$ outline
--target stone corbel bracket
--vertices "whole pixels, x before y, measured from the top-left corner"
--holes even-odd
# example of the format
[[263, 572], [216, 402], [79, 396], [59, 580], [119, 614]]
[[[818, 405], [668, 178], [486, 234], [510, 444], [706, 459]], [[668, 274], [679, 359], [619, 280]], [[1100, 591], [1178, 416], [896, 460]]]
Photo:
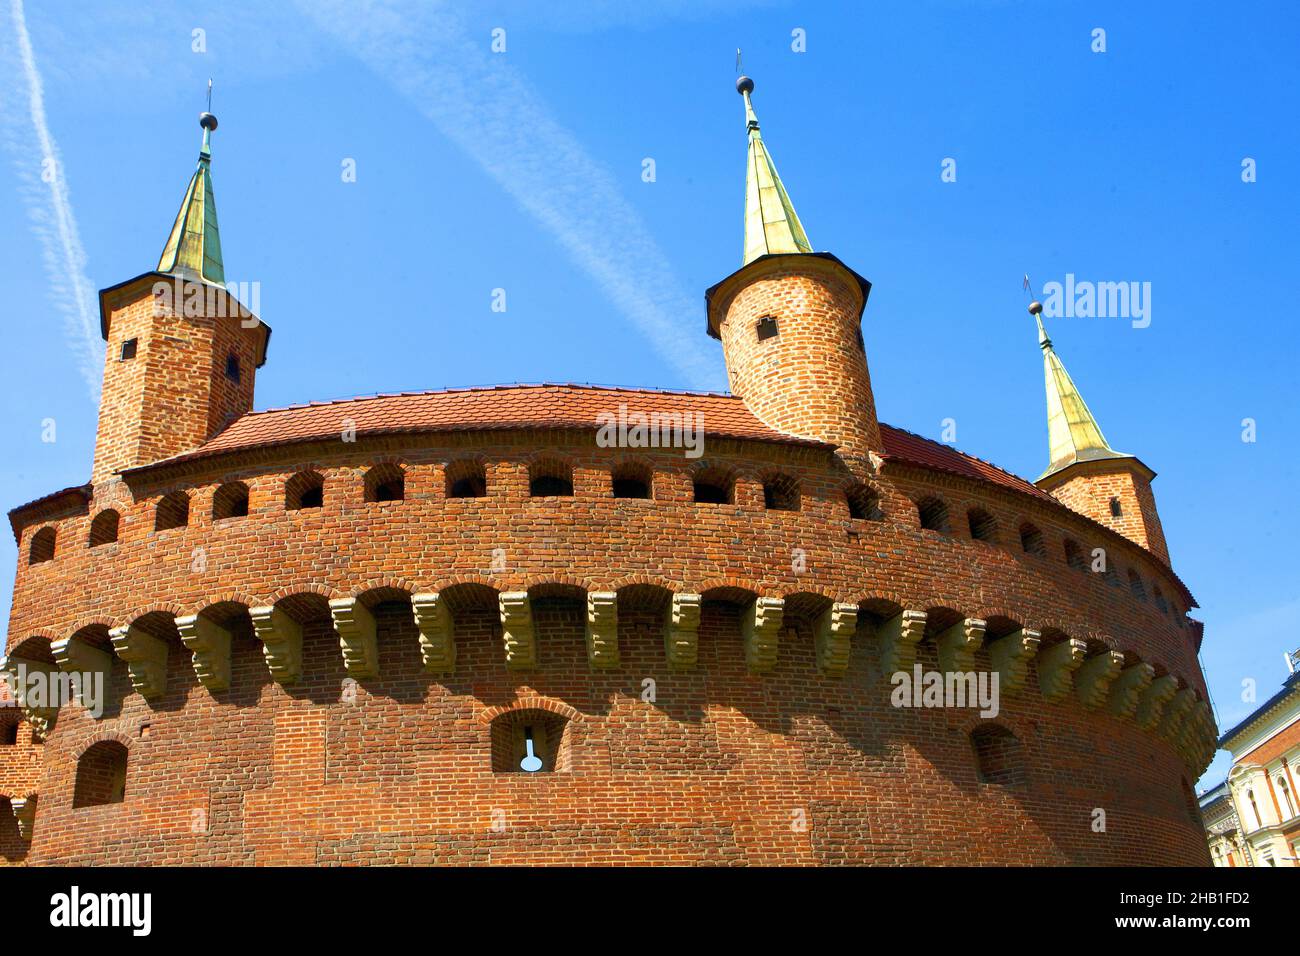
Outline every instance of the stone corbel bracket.
[[450, 674], [454, 672], [456, 657], [453, 618], [440, 594], [433, 592], [413, 595], [412, 609], [419, 636], [420, 647], [425, 671], [434, 674]]
[[1197, 700], [1195, 691], [1188, 687], [1176, 693], [1165, 708], [1163, 716], [1157, 729], [1157, 733], [1166, 740], [1174, 744], [1178, 742], [1181, 729]]
[[1154, 666], [1145, 662], [1140, 662], [1123, 670], [1115, 680], [1111, 688], [1108, 703], [1108, 710], [1114, 716], [1121, 719], [1130, 719], [1135, 715], [1141, 696], [1150, 685], [1154, 676]]
[[673, 593], [665, 624], [665, 648], [670, 669], [677, 670], [687, 670], [695, 667], [698, 657], [698, 633], [702, 600], [701, 595], [694, 593]]
[[263, 643], [263, 653], [273, 680], [282, 685], [295, 683], [300, 679], [302, 671], [302, 626], [279, 607], [268, 606], [249, 609], [256, 635]]
[[769, 672], [775, 668], [777, 662], [784, 605], [784, 599], [760, 596], [744, 613], [742, 620], [742, 629], [747, 669], [754, 674]]
[[500, 593], [499, 604], [507, 668], [514, 670], [534, 668], [537, 663], [537, 652], [535, 631], [531, 614], [531, 605], [526, 591]]
[[975, 671], [975, 655], [982, 644], [987, 625], [983, 619], [966, 618], [951, 626], [935, 639], [940, 671], [946, 673], [966, 673]]
[[168, 648], [166, 642], [134, 625], [123, 625], [111, 630], [110, 635], [113, 647], [118, 657], [127, 663], [133, 689], [147, 699], [155, 699], [163, 696], [166, 690], [166, 681]]
[[1143, 730], [1154, 730], [1159, 723], [1167, 704], [1177, 691], [1178, 680], [1172, 675], [1165, 675], [1152, 681], [1141, 694], [1134, 719], [1137, 725]]
[[29, 841], [32, 836], [38, 800], [38, 796], [33, 794], [23, 798], [16, 798], [11, 801], [11, 806], [16, 820], [19, 833], [22, 839]]
[[81, 684], [86, 678], [98, 674], [101, 682], [106, 682], [112, 666], [112, 656], [108, 651], [90, 644], [78, 638], [66, 638], [51, 643], [51, 651], [61, 671], [73, 675], [78, 675], [77, 687], [79, 702], [85, 707], [84, 688]]
[[1094, 656], [1083, 663], [1074, 675], [1074, 682], [1076, 693], [1082, 705], [1088, 709], [1097, 709], [1105, 703], [1111, 685], [1123, 669], [1124, 658], [1122, 653], [1109, 650]]
[[231, 678], [231, 656], [232, 634], [230, 630], [209, 618], [198, 615], [188, 615], [175, 620], [183, 644], [191, 652], [193, 668], [200, 682], [212, 693], [229, 689]]
[[916, 662], [917, 646], [924, 637], [927, 614], [921, 611], [905, 610], [879, 626], [878, 631], [881, 643], [881, 655], [880, 660], [882, 671], [886, 678], [899, 671], [910, 672]]
[[1021, 629], [1010, 634], [994, 640], [989, 644], [989, 653], [992, 666], [999, 674], [999, 688], [1001, 694], [1015, 694], [1024, 688], [1027, 680], [1029, 665], [1038, 650], [1042, 635], [1037, 631], [1030, 629]]
[[345, 669], [350, 677], [357, 679], [376, 678], [379, 674], [377, 626], [372, 612], [354, 597], [329, 600], [329, 608], [342, 653]]
[[[37, 739], [44, 742], [58, 716], [58, 707], [39, 704], [29, 699], [25, 680], [20, 678], [35, 672], [43, 672], [46, 695], [53, 685], [52, 678], [57, 669], [54, 665], [19, 657], [6, 656], [0, 659], [0, 670], [11, 690], [21, 712], [30, 725]], [[23, 672], [20, 676], [20, 666]]]
[[815, 647], [817, 664], [821, 671], [829, 676], [842, 676], [848, 669], [852, 639], [856, 631], [858, 615], [858, 605], [850, 603], [835, 603], [820, 615], [815, 624]]
[[588, 593], [585, 636], [589, 663], [593, 669], [607, 669], [618, 668], [620, 661], [618, 635], [618, 620], [617, 593], [612, 591]]
[[1040, 687], [1043, 696], [1049, 699], [1062, 699], [1069, 693], [1073, 685], [1072, 675], [1083, 663], [1086, 652], [1086, 643], [1082, 640], [1069, 638], [1040, 651], [1037, 662]]

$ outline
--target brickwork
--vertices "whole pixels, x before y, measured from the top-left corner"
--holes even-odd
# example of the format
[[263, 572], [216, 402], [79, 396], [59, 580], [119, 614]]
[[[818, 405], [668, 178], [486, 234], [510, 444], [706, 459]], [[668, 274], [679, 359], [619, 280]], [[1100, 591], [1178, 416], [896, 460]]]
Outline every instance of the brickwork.
[[[0, 859], [40, 864], [671, 863], [748, 864], [1207, 864], [1199, 816], [1184, 796], [1213, 751], [1213, 730], [1186, 589], [1167, 565], [1149, 486], [1073, 485], [1058, 500], [995, 467], [878, 424], [859, 324], [868, 285], [831, 256], [758, 259], [710, 291], [710, 329], [720, 335], [735, 397], [548, 386], [389, 397], [247, 415], [267, 330], [158, 308], [149, 275], [106, 293], [108, 355], [92, 483], [11, 512], [20, 551], [5, 665], [91, 667], [105, 674], [107, 697], [98, 717], [76, 702], [23, 712], [45, 741], [0, 747]], [[915, 660], [923, 669], [974, 670], [1006, 678], [995, 729], [973, 709], [893, 706], [890, 675]], [[660, 446], [605, 447], [597, 418], [660, 406], [705, 416], [703, 457]], [[1110, 575], [1066, 563], [1066, 545], [1107, 548]], [[1113, 492], [1137, 503], [1124, 523], [1094, 513], [1096, 500]], [[32, 540], [58, 533], [52, 559], [30, 562]], [[544, 770], [518, 773], [529, 733]], [[921, 501], [945, 513], [942, 529], [922, 528]], [[95, 520], [109, 508], [118, 514], [116, 541]]]
[[[165, 458], [198, 446], [252, 407], [259, 329], [243, 327], [238, 316], [212, 318], [184, 314], [184, 294], [155, 295], [157, 284], [174, 291], [177, 286], [151, 274], [117, 291], [110, 300], [104, 382], [92, 480], [98, 485], [124, 468]], [[233, 354], [239, 361], [239, 382], [227, 378], [227, 358]], [[135, 357], [123, 359], [123, 344], [135, 340]], [[237, 306], [223, 294], [213, 293], [230, 313]]]
[[[829, 453], [719, 440], [704, 457], [737, 473], [735, 505], [695, 504], [690, 480], [700, 465], [669, 451], [637, 456], [654, 469], [652, 500], [613, 499], [611, 473], [627, 453], [578, 436], [533, 431], [447, 439], [442, 448], [400, 438], [286, 449], [233, 473], [208, 460], [175, 484], [192, 492], [190, 525], [155, 532], [152, 509], [173, 486], [109, 485], [122, 518], [119, 542], [87, 548], [92, 509], [59, 523], [67, 545], [53, 561], [19, 569], [10, 642], [94, 633], [148, 617], [168, 638], [166, 695], [151, 702], [132, 692], [126, 662], [114, 659], [109, 713], [97, 722], [74, 705], [63, 708], [47, 743], [32, 860], [50, 862], [662, 861], [759, 862], [1203, 862], [1204, 842], [1186, 814], [1179, 784], [1189, 772], [1166, 743], [1126, 722], [1040, 697], [1033, 674], [1005, 720], [1023, 742], [1026, 783], [1014, 793], [977, 782], [964, 712], [896, 711], [877, 665], [872, 622], [902, 607], [926, 610], [940, 624], [966, 616], [990, 619], [991, 638], [1021, 625], [1122, 650], [1205, 691], [1187, 629], [1149, 604], [1065, 565], [1060, 543], [1091, 526], [1037, 499], [958, 477], [891, 465], [876, 478], [884, 520], [849, 519], [843, 466]], [[560, 775], [492, 774], [491, 709], [540, 696], [578, 711], [565, 734], [570, 769]], [[479, 582], [455, 609], [456, 670], [446, 679], [423, 674], [408, 595], [429, 590], [456, 595], [455, 582]], [[353, 596], [378, 606], [380, 678], [357, 683], [351, 702], [326, 599]], [[285, 600], [305, 626], [302, 683], [287, 689], [270, 681], [246, 608]], [[235, 636], [230, 690], [212, 693], [199, 684], [172, 619], [201, 611], [231, 622]], [[131, 751], [125, 803], [72, 809], [77, 756], [97, 739], [121, 739]], [[786, 597], [793, 634], [781, 637], [776, 668], [760, 679], [747, 674], [738, 614], [758, 594]], [[520, 674], [505, 669], [494, 593], [527, 590], [557, 602], [535, 612], [540, 667]], [[588, 667], [582, 627], [583, 590], [619, 590], [621, 666], [607, 674]], [[834, 599], [863, 608], [846, 676], [833, 680], [817, 672], [811, 622]], [[668, 670], [661, 628], [669, 592], [704, 593], [697, 669], [679, 674]], [[921, 530], [914, 502], [927, 493], [944, 496], [957, 520], [976, 505], [994, 520], [993, 540], [970, 541], [964, 519], [948, 534]], [[573, 466], [574, 498], [529, 498], [528, 469], [539, 457]], [[485, 464], [487, 497], [448, 499], [446, 469], [469, 457]], [[405, 499], [365, 503], [365, 475], [377, 462], [402, 464]], [[309, 467], [325, 477], [323, 507], [286, 512], [284, 485]], [[777, 468], [798, 482], [800, 511], [766, 511], [760, 478]], [[251, 488], [249, 516], [212, 520], [216, 488], [236, 477]], [[1020, 554], [1018, 527], [1028, 517], [1045, 532], [1048, 557]], [[1162, 570], [1139, 548], [1118, 558], [1156, 580]], [[1110, 836], [1089, 832], [1090, 807], [1108, 808]], [[643, 677], [658, 682], [656, 704], [640, 701]], [[792, 567], [794, 548], [805, 552], [803, 573]], [[190, 831], [205, 812], [208, 831]], [[807, 830], [789, 828], [801, 811]]]
[[[1130, 460], [1100, 460], [1077, 465], [1039, 484], [1066, 506], [1121, 534], [1149, 550], [1168, 564], [1169, 555], [1150, 482], [1142, 468]], [[1111, 499], [1118, 501], [1119, 515], [1113, 513]]]
[[[742, 272], [743, 284], [724, 283], [712, 305], [715, 311], [725, 316], [719, 325], [731, 388], [763, 422], [785, 433], [824, 440], [840, 446], [844, 457], [862, 456], [882, 448], [860, 325], [864, 296], [849, 271], [829, 260], [805, 256], [784, 256], [755, 262]], [[761, 339], [757, 331], [760, 318], [775, 319], [775, 334]]]

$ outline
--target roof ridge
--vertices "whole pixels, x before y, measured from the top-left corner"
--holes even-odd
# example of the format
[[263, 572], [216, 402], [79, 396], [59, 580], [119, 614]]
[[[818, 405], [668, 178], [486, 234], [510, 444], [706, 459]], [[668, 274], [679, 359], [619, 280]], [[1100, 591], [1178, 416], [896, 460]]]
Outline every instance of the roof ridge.
[[740, 397], [728, 392], [724, 392], [566, 382], [516, 382], [487, 385], [455, 386], [422, 390], [372, 393], [334, 399], [317, 400], [248, 411], [230, 424], [250, 417], [273, 413], [384, 399], [427, 396], [432, 395], [545, 388], [561, 388], [643, 394], [655, 394], [718, 398], [741, 401]]
[[977, 461], [1005, 475], [1030, 485], [1035, 485], [1031, 480], [1008, 470], [988, 460], [964, 451], [954, 445], [939, 441], [903, 428], [880, 421], [880, 426], [912, 437], [937, 447], [953, 452], [973, 461]]

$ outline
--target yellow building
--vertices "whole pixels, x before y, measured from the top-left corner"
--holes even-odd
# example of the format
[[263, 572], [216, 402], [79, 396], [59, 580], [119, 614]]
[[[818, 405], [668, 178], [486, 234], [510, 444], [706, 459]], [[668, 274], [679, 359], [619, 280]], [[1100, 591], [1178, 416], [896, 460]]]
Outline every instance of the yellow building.
[[[1220, 738], [1219, 746], [1232, 752], [1233, 765], [1224, 784], [1202, 797], [1202, 807], [1210, 848], [1216, 865], [1300, 866], [1300, 800], [1294, 767], [1300, 756], [1300, 671], [1293, 671], [1281, 690]], [[1235, 822], [1211, 799], [1221, 789], [1225, 789]], [[1228, 856], [1229, 846], [1236, 852]], [[1297, 656], [1290, 658], [1294, 667]]]

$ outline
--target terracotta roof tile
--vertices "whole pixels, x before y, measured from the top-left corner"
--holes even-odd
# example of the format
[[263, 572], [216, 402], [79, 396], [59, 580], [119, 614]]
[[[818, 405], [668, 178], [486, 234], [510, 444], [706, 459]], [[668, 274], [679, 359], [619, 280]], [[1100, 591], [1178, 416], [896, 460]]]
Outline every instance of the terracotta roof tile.
[[697, 413], [706, 435], [829, 448], [829, 444], [781, 433], [759, 421], [739, 399], [729, 395], [574, 385], [545, 384], [501, 386], [381, 395], [286, 407], [245, 414], [207, 443], [191, 451], [152, 464], [125, 470], [130, 472], [256, 447], [334, 438], [350, 423], [357, 435], [534, 428], [595, 429], [600, 413], [618, 414], [620, 405], [626, 405], [629, 412]]
[[1005, 471], [986, 461], [959, 451], [952, 447], [882, 423], [881, 427], [885, 458], [918, 465], [981, 481], [985, 481], [1029, 494], [1044, 500], [1055, 502], [1054, 498], [1025, 479]]

